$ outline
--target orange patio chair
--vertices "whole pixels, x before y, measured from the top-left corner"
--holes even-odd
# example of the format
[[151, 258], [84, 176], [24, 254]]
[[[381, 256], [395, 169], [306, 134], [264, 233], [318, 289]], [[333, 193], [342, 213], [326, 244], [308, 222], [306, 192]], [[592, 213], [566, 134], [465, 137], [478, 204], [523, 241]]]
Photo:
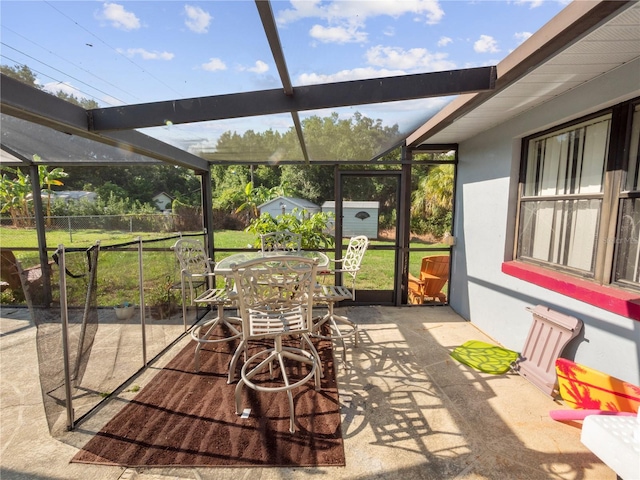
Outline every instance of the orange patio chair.
[[440, 255], [434, 256], [423, 257], [420, 272], [420, 277], [418, 278], [409, 273], [408, 291], [409, 295], [409, 301], [414, 304], [422, 304], [426, 301], [438, 299], [442, 303], [446, 303], [447, 295], [441, 291], [449, 279], [449, 261], [450, 257], [447, 255]]

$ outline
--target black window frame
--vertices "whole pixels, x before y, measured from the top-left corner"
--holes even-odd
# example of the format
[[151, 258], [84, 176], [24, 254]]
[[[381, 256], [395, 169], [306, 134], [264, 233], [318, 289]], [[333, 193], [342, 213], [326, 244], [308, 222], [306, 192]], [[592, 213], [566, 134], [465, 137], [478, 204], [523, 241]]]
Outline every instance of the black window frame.
[[[640, 97], [638, 97], [552, 127], [523, 138], [521, 144], [521, 155], [513, 258], [517, 261], [538, 266], [555, 271], [567, 274], [602, 285], [618, 287], [635, 291], [640, 290], [640, 279], [636, 282], [616, 278], [615, 268], [621, 254], [620, 219], [622, 218], [623, 204], [626, 199], [637, 199], [640, 203], [640, 187], [636, 186], [636, 190], [625, 190], [629, 164], [633, 120], [635, 108], [640, 108]], [[605, 161], [600, 194], [578, 195], [552, 195], [541, 197], [525, 195], [529, 148], [531, 142], [541, 138], [601, 117], [610, 115], [610, 123], [608, 135]], [[600, 198], [602, 202], [599, 213], [592, 272], [587, 272], [556, 263], [522, 255], [523, 227], [522, 217], [526, 203], [540, 201], [546, 198], [550, 201], [573, 200], [582, 198]]]

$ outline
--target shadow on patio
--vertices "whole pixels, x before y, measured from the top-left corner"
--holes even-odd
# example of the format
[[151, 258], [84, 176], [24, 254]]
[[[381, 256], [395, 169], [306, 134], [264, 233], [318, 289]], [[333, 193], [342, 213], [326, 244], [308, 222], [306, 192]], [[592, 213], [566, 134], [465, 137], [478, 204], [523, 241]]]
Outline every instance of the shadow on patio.
[[[580, 428], [552, 421], [547, 412], [559, 406], [519, 375], [491, 375], [480, 373], [453, 360], [448, 354], [452, 349], [470, 339], [493, 341], [447, 307], [385, 307], [367, 306], [342, 309], [361, 326], [359, 347], [348, 346], [346, 369], [338, 359], [337, 369], [347, 467], [286, 468], [171, 468], [137, 469], [68, 463], [75, 453], [134, 393], [125, 391], [72, 431], [56, 441], [48, 433], [38, 385], [34, 333], [26, 309], [17, 309], [21, 316], [3, 309], [0, 326], [2, 333], [2, 478], [95, 479], [124, 479], [157, 480], [165, 478], [229, 479], [248, 478], [268, 479], [319, 476], [354, 479], [592, 479], [597, 480], [614, 479], [615, 475], [580, 443]], [[135, 381], [142, 386], [189, 340], [185, 339]]]

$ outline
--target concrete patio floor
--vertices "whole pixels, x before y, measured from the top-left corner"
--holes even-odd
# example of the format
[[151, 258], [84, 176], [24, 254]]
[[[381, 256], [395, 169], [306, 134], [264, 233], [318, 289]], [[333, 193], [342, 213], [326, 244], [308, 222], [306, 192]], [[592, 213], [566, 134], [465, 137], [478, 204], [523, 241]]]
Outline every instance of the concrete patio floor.
[[[564, 424], [549, 419], [548, 410], [564, 408], [517, 374], [493, 375], [483, 374], [453, 360], [448, 354], [452, 349], [470, 339], [496, 343], [447, 307], [389, 307], [370, 306], [339, 309], [361, 325], [359, 346], [347, 350], [347, 368], [342, 368], [337, 351], [339, 384], [346, 466], [325, 468], [127, 468], [69, 463], [74, 454], [135, 394], [125, 392], [109, 401], [74, 430], [55, 440], [48, 432], [40, 391], [34, 327], [27, 309], [3, 308], [0, 314], [0, 359], [1, 363], [0, 420], [0, 479], [5, 480], [30, 479], [128, 480], [211, 479], [297, 479], [309, 477], [339, 479], [548, 479], [614, 480], [616, 475], [580, 443], [580, 423]], [[190, 339], [185, 338], [135, 380], [141, 387]]]

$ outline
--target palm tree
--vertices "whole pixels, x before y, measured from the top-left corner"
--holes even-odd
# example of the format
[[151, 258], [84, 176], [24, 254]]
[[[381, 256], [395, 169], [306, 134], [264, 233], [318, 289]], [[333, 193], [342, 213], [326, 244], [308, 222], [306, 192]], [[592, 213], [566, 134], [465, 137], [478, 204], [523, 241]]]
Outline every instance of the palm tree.
[[453, 164], [442, 164], [432, 168], [426, 176], [421, 178], [416, 189], [412, 195], [412, 215], [419, 215], [421, 216], [431, 214], [438, 209], [450, 211], [452, 209], [453, 193], [454, 169]]
[[248, 182], [245, 187], [243, 193], [243, 201], [240, 206], [236, 210], [236, 214], [246, 210], [250, 211], [248, 215], [249, 219], [254, 218], [258, 218], [259, 215], [258, 206], [264, 203], [264, 199], [268, 196], [268, 192], [265, 187], [261, 186], [254, 188], [253, 184], [252, 182]]
[[16, 169], [4, 167], [16, 176], [9, 177], [4, 173], [0, 179], [0, 213], [9, 213], [12, 219], [13, 225], [17, 227], [22, 225], [29, 216], [27, 197], [31, 191], [29, 176], [23, 173], [20, 169]]
[[[51, 217], [51, 196], [53, 192], [51, 189], [52, 186], [62, 186], [63, 182], [59, 179], [68, 177], [68, 175], [61, 167], [54, 168], [50, 171], [48, 171], [46, 166], [42, 165], [38, 165], [39, 183], [41, 187], [46, 185], [47, 199], [47, 217]], [[40, 158], [34, 158], [34, 160], [38, 160]], [[50, 219], [47, 221], [50, 223]]]

